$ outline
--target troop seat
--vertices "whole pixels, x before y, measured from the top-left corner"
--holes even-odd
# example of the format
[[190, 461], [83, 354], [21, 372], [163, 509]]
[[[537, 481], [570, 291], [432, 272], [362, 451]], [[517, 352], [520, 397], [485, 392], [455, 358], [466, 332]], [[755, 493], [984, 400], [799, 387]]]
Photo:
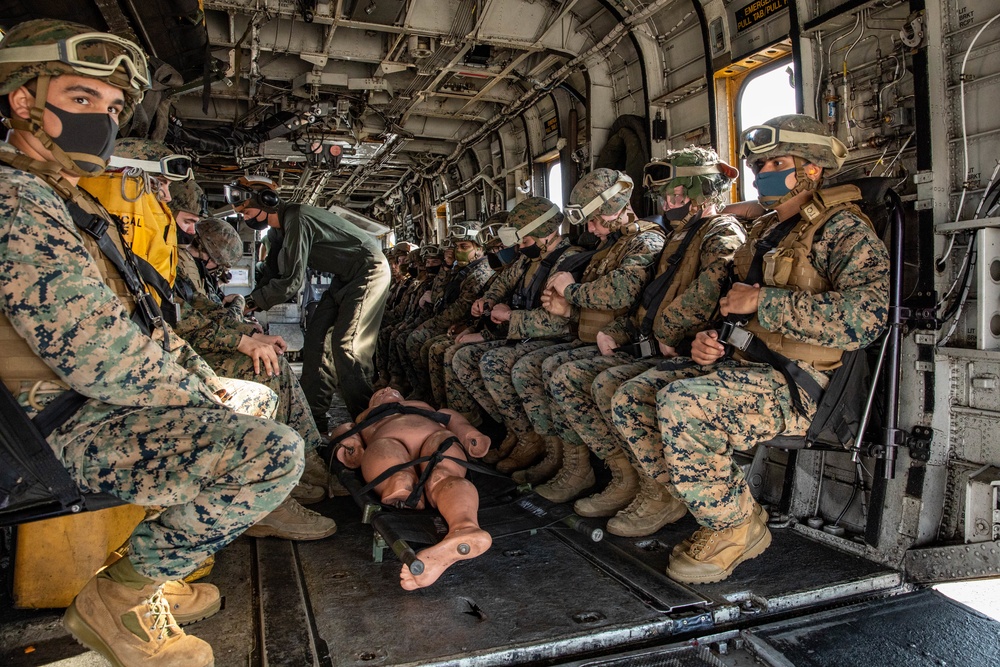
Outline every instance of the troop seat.
[[[899, 356], [899, 343], [898, 328], [901, 304], [898, 286], [901, 281], [903, 262], [901, 237], [903, 216], [901, 200], [892, 188], [892, 179], [871, 177], [848, 181], [837, 185], [854, 185], [860, 189], [862, 197], [859, 206], [872, 222], [876, 232], [890, 250], [890, 273], [891, 277], [889, 330], [868, 348], [845, 353], [842, 367], [837, 370], [819, 405], [813, 424], [804, 436], [778, 436], [758, 444], [765, 446], [791, 450], [808, 449], [843, 451], [853, 447], [859, 436], [875, 417], [880, 424], [879, 403], [895, 400], [896, 391], [884, 392], [878, 377], [872, 380], [873, 368], [877, 372], [889, 356]], [[890, 377], [891, 373], [884, 373], [880, 376], [898, 389], [898, 377]], [[886, 393], [882, 401], [877, 400], [879, 393]], [[855, 390], [860, 384], [862, 391]]]

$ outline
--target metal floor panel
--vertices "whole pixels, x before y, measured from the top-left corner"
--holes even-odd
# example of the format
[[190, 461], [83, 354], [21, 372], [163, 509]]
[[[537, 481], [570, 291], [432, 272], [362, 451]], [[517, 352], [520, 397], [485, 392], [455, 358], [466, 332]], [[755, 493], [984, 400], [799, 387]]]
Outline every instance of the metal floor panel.
[[[226, 598], [224, 611], [187, 629], [214, 644], [217, 667], [268, 665], [304, 666], [512, 664], [618, 652], [667, 641], [673, 636], [712, 631], [713, 624], [745, 624], [786, 608], [812, 605], [899, 585], [898, 573], [814, 541], [790, 529], [775, 529], [773, 546], [759, 558], [740, 567], [726, 583], [688, 587], [670, 581], [663, 573], [670, 547], [695, 529], [689, 518], [647, 539], [631, 540], [609, 536], [597, 543], [566, 527], [532, 531], [519, 510], [484, 491], [483, 526], [497, 536], [491, 549], [479, 558], [456, 564], [428, 589], [408, 593], [399, 586], [400, 564], [388, 550], [382, 563], [373, 562], [373, 527], [359, 523], [359, 510], [350, 498], [337, 498], [313, 507], [338, 521], [339, 533], [327, 540], [292, 544], [282, 540], [241, 538], [218, 554], [216, 568], [207, 580], [220, 586]], [[21, 613], [0, 630], [0, 664], [88, 667], [102, 662], [69, 639], [59, 622], [60, 612]]]
[[744, 633], [756, 654], [775, 667], [852, 667], [860, 665], [887, 667], [985, 667], [1000, 665], [1000, 623], [968, 608], [932, 590], [924, 590], [915, 593], [864, 603], [765, 626]]

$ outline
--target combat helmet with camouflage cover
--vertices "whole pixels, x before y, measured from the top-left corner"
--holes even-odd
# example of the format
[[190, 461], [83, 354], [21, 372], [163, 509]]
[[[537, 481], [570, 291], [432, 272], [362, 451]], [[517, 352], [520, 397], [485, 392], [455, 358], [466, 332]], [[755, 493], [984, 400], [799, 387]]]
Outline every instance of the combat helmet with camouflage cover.
[[[583, 225], [602, 216], [609, 216], [618, 214], [625, 210], [629, 203], [634, 184], [631, 178], [624, 172], [606, 168], [599, 168], [592, 171], [579, 180], [570, 193], [569, 202], [565, 207], [566, 218], [574, 225]], [[612, 231], [616, 231], [620, 223], [616, 220], [602, 223]]]
[[740, 154], [755, 175], [759, 174], [761, 168], [766, 161], [783, 156], [793, 156], [797, 183], [787, 194], [780, 196], [759, 196], [761, 205], [772, 208], [802, 192], [817, 190], [821, 181], [808, 178], [803, 167], [809, 163], [824, 168], [823, 176], [831, 176], [840, 170], [848, 154], [846, 146], [835, 137], [831, 137], [825, 125], [807, 115], [791, 114], [774, 118], [761, 125], [750, 127], [741, 135]]
[[469, 241], [480, 245], [478, 237], [479, 232], [482, 226], [481, 222], [477, 220], [472, 220], [459, 223], [449, 224], [447, 237], [453, 244], [462, 241]]
[[659, 197], [662, 209], [667, 210], [665, 198], [674, 194], [677, 187], [683, 188], [685, 196], [691, 200], [692, 208], [699, 209], [706, 205], [721, 205], [723, 197], [738, 173], [735, 168], [721, 160], [714, 150], [691, 145], [679, 150], [670, 150], [664, 158], [655, 158], [645, 166], [643, 184]]
[[[61, 133], [58, 142], [44, 131], [43, 123], [49, 85], [53, 78], [64, 75], [77, 75], [101, 80], [123, 91], [125, 101], [117, 123], [126, 122], [151, 82], [146, 57], [138, 46], [129, 40], [111, 34], [96, 31], [85, 25], [62, 20], [39, 19], [22, 23], [9, 30], [0, 43], [0, 109], [12, 129], [28, 132], [34, 135], [68, 173], [80, 176], [98, 174], [106, 167], [118, 128], [108, 115], [109, 136], [82, 136], [78, 133]], [[7, 95], [35, 80], [34, 103], [28, 119], [16, 117], [9, 107]], [[52, 113], [70, 114], [60, 109]], [[103, 145], [95, 146], [94, 141], [100, 141]]]
[[521, 240], [529, 236], [538, 239], [545, 238], [560, 229], [564, 218], [557, 204], [544, 197], [530, 197], [518, 203], [509, 213], [505, 225], [499, 228], [497, 232], [505, 246], [513, 246], [519, 244]]
[[413, 250], [417, 249], [417, 245], [404, 241], [402, 241], [392, 246], [389, 250], [387, 256], [392, 259], [397, 259], [407, 257]]
[[233, 266], [243, 255], [243, 243], [233, 226], [221, 219], [209, 217], [199, 221], [195, 226], [196, 243], [218, 266], [226, 268]]
[[185, 181], [171, 184], [170, 188], [171, 196], [171, 200], [168, 205], [175, 217], [181, 212], [188, 212], [201, 216], [205, 208], [205, 196], [204, 192], [197, 182], [192, 179]]

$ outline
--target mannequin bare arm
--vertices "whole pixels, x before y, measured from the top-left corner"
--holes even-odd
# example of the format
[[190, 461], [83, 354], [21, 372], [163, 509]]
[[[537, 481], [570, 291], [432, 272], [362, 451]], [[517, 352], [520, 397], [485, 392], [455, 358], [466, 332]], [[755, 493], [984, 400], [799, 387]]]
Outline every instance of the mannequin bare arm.
[[469, 455], [478, 458], [486, 454], [491, 444], [490, 438], [482, 433], [468, 422], [466, 418], [459, 413], [449, 409], [442, 409], [438, 412], [450, 415], [450, 420], [447, 428], [459, 438]]

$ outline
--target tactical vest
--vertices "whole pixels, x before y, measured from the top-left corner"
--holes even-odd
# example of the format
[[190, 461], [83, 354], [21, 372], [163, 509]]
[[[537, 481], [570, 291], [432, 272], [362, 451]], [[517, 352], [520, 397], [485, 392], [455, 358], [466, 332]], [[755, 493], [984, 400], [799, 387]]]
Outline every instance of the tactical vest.
[[[853, 202], [861, 198], [860, 190], [854, 186], [846, 185], [819, 190], [800, 210], [801, 219], [779, 243], [764, 256], [763, 282], [766, 286], [813, 294], [825, 293], [831, 289], [831, 285], [812, 265], [812, 246], [816, 232], [835, 215], [842, 212], [849, 212], [871, 226], [871, 222]], [[840, 367], [843, 350], [798, 341], [784, 335], [764, 329], [755, 314], [744, 328], [753, 333], [773, 351], [791, 359], [809, 364], [822, 372]], [[748, 274], [759, 240], [773, 224], [754, 225], [746, 242], [734, 255], [734, 272], [741, 279]]]
[[[715, 220], [723, 216], [721, 214], [704, 217], [695, 222], [698, 228], [665, 289], [663, 296], [656, 301], [661, 305], [671, 303], [695, 280], [700, 270], [701, 247], [707, 233], [712, 227]], [[668, 268], [668, 262], [682, 245], [689, 231], [688, 225], [684, 225], [671, 234], [660, 256], [655, 275], [660, 277]], [[648, 311], [642, 304], [645, 294], [637, 303], [637, 309], [631, 322], [639, 329]]]
[[[0, 345], [4, 351], [0, 358], [0, 378], [15, 397], [27, 392], [31, 403], [38, 410], [41, 406], [34, 400], [37, 394], [60, 393], [68, 388], [58, 376], [35, 352], [14, 328], [6, 316], [0, 312]], [[135, 310], [135, 301], [117, 270], [104, 256], [94, 239], [85, 233], [81, 233], [84, 244], [97, 265], [104, 281], [123, 303], [129, 315]], [[41, 177], [65, 200], [70, 196], [66, 185], [58, 182], [52, 183], [48, 173], [39, 174], [30, 169], [36, 162], [23, 155], [0, 151], [0, 161], [14, 168]], [[90, 212], [101, 215], [99, 206], [83, 197], [73, 197], [76, 202]], [[114, 224], [108, 229], [116, 245], [121, 249], [123, 243]]]
[[[652, 221], [636, 220], [622, 226], [620, 238], [612, 246], [601, 250], [592, 257], [582, 278], [581, 284], [591, 282], [614, 271], [625, 257], [631, 242], [637, 234], [648, 232], [654, 232], [665, 237], [662, 227]], [[628, 306], [613, 310], [600, 310], [581, 307], [579, 315], [578, 336], [584, 343], [596, 343], [596, 334], [617, 318], [627, 313], [631, 307]]]

